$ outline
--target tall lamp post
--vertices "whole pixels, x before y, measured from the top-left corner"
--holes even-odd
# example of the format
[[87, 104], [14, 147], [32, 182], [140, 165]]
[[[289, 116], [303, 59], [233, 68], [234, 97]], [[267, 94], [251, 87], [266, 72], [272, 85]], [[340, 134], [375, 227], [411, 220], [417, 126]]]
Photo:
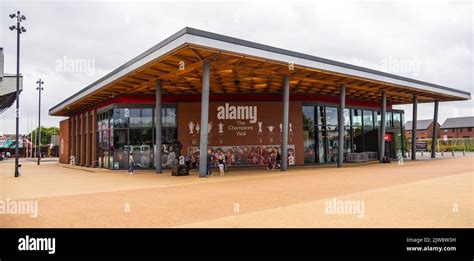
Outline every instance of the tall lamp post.
[[38, 156], [37, 165], [40, 165], [41, 153], [41, 92], [43, 89], [42, 84], [44, 84], [44, 82], [40, 79], [36, 82], [38, 85], [37, 89], [39, 93], [39, 98], [38, 117], [38, 136], [37, 134], [38, 140], [38, 144], [39, 152], [37, 156]]
[[10, 30], [17, 30], [17, 59], [16, 94], [16, 133], [15, 138], [16, 142], [15, 147], [15, 172], [14, 177], [19, 177], [19, 133], [19, 101], [20, 69], [20, 34], [26, 32], [26, 29], [19, 24], [27, 18], [23, 14], [22, 16], [19, 10], [16, 14], [10, 14], [9, 17], [16, 20], [17, 24], [9, 27]]

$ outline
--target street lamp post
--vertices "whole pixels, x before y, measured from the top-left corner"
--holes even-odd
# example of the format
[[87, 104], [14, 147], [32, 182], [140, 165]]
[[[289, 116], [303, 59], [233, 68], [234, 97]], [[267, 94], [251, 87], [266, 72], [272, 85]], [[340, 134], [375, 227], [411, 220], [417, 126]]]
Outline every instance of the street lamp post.
[[19, 177], [19, 134], [19, 101], [20, 69], [20, 34], [26, 32], [26, 29], [19, 24], [27, 18], [23, 15], [21, 15], [20, 11], [16, 11], [18, 13], [9, 15], [10, 18], [15, 19], [16, 17], [17, 24], [9, 27], [10, 30], [17, 30], [17, 63], [16, 96], [16, 133], [15, 138], [16, 142], [15, 147], [15, 172], [14, 177]]
[[44, 82], [40, 79], [36, 82], [38, 85], [38, 87], [36, 88], [39, 92], [39, 98], [38, 117], [38, 144], [39, 152], [37, 156], [38, 156], [37, 165], [40, 165], [41, 153], [41, 92], [43, 89], [42, 84], [44, 84]]

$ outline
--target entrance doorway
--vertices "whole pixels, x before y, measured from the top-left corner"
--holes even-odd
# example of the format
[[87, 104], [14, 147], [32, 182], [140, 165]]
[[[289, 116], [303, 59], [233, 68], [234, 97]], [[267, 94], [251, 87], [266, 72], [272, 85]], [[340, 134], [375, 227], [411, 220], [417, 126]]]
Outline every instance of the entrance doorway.
[[385, 148], [384, 155], [388, 157], [393, 159], [396, 158], [395, 147], [395, 146], [393, 138], [393, 133], [386, 133], [385, 136], [384, 141], [385, 139]]

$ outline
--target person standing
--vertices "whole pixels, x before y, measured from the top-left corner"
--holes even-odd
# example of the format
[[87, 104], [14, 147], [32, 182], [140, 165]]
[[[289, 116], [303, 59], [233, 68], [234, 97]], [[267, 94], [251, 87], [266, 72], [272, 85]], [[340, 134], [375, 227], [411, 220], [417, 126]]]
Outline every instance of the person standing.
[[207, 174], [208, 176], [212, 176], [212, 157], [211, 150], [208, 150], [207, 155]]
[[220, 173], [220, 176], [224, 176], [224, 167], [225, 161], [224, 163], [225, 159], [224, 154], [222, 151], [220, 151], [218, 157], [218, 165]]
[[190, 158], [189, 154], [190, 153], [186, 154], [185, 159], [185, 166], [187, 171], [189, 171], [191, 167]]
[[281, 164], [281, 156], [280, 151], [277, 151], [276, 160], [276, 164], [278, 169], [280, 168]]
[[224, 171], [227, 172], [229, 171], [228, 166], [228, 160], [229, 160], [226, 153], [223, 153], [224, 161]]
[[273, 170], [274, 168], [274, 160], [275, 160], [274, 156], [274, 152], [272, 151], [270, 155], [268, 157], [268, 164], [267, 169], [269, 170]]
[[134, 162], [132, 153], [129, 153], [129, 159], [128, 174], [130, 175], [134, 174]]

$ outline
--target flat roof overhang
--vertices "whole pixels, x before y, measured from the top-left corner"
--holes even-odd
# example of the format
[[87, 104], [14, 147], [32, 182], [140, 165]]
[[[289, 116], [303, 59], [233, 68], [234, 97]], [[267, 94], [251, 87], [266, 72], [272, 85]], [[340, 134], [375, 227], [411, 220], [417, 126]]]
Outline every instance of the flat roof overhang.
[[417, 96], [419, 102], [470, 100], [470, 93], [455, 89], [357, 66], [247, 41], [191, 28], [185, 28], [176, 33], [60, 103], [49, 110], [49, 114], [55, 116], [65, 116], [97, 105], [108, 99], [125, 95], [154, 95], [156, 80], [160, 78], [163, 82], [163, 94], [200, 94], [203, 63], [206, 59], [211, 62], [211, 76], [210, 89], [213, 94], [237, 94], [280, 93], [284, 75], [290, 75], [290, 93], [331, 95], [339, 96], [339, 84], [346, 84], [346, 96], [355, 99], [371, 101], [381, 101], [381, 90], [386, 90], [388, 104], [412, 104], [413, 96]]

